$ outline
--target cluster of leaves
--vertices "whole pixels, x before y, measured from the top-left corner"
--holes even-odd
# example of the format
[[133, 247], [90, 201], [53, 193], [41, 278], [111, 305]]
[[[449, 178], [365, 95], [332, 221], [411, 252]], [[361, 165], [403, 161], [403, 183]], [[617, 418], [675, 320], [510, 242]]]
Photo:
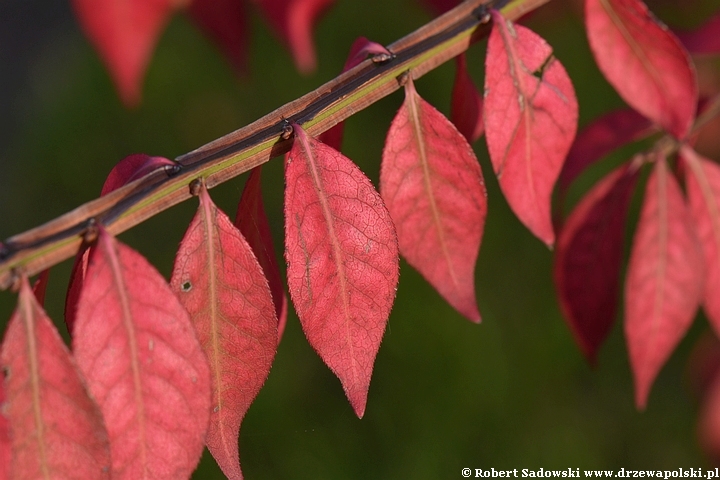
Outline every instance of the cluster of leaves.
[[[644, 164], [652, 165], [627, 272], [625, 325], [639, 408], [644, 406], [654, 379], [703, 303], [716, 329], [720, 327], [720, 304], [713, 292], [720, 287], [720, 167], [697, 154], [692, 147], [704, 111], [718, 109], [717, 101], [698, 99], [694, 68], [688, 52], [717, 53], [717, 21], [679, 39], [653, 17], [641, 0], [586, 0], [586, 28], [595, 59], [608, 80], [632, 108], [599, 118], [575, 139], [578, 107], [571, 81], [543, 38], [492, 9], [486, 14], [493, 25], [487, 47], [484, 95], [479, 95], [467, 72], [465, 55], [458, 57], [450, 121], [418, 95], [410, 72], [403, 76], [405, 100], [389, 128], [381, 162], [379, 193], [360, 169], [341, 153], [342, 124], [315, 140], [296, 124], [288, 124], [284, 135], [294, 139], [285, 161], [285, 249], [287, 288], [308, 341], [338, 378], [358, 418], [364, 415], [373, 366], [396, 293], [400, 254], [459, 312], [473, 322], [481, 321], [474, 290], [474, 271], [488, 210], [483, 174], [470, 144], [484, 134], [501, 190], [520, 221], [545, 244], [555, 247], [555, 278], [563, 309], [580, 347], [592, 363], [610, 328], [617, 308], [625, 219], [633, 188]], [[188, 478], [206, 445], [228, 478], [241, 478], [237, 439], [242, 419], [269, 374], [289, 309], [260, 195], [260, 167], [249, 176], [234, 222], [214, 205], [201, 177], [189, 185], [200, 204], [178, 251], [169, 283], [139, 254], [100, 227], [89, 230], [76, 259], [67, 296], [65, 319], [73, 341], [69, 352], [41, 306], [47, 274], [32, 289], [26, 277], [20, 278], [18, 306], [3, 340], [0, 360], [6, 372], [0, 387], [0, 477]], [[75, 0], [79, 18], [98, 45], [126, 104], [138, 102], [142, 75], [159, 30], [178, 2], [107, 2], [107, 9], [94, 2]], [[552, 193], [557, 182], [562, 193], [585, 168], [615, 148], [650, 135], [659, 136], [655, 145], [607, 175], [585, 195], [567, 219], [553, 222]], [[257, 1], [291, 47], [302, 70], [314, 64], [309, 30], [326, 1]], [[196, 0], [187, 7], [191, 15], [220, 40], [237, 64], [242, 64], [241, 2]], [[163, 158], [135, 155], [122, 160], [109, 175], [101, 195], [174, 162]], [[361, 38], [352, 47], [345, 70], [370, 56], [393, 55], [380, 45]], [[140, 29], [127, 36], [128, 25]], [[686, 182], [685, 196], [677, 179]], [[707, 415], [720, 417], [716, 407]]]

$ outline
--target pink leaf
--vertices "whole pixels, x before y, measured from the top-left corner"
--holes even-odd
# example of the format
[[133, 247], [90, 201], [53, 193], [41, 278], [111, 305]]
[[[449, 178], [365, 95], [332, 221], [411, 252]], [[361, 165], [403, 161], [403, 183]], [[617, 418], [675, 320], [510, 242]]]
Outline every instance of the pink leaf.
[[640, 218], [633, 242], [625, 287], [625, 332], [631, 364], [635, 379], [635, 395], [637, 408], [644, 409], [650, 389], [657, 375], [691, 324], [702, 297], [703, 287], [704, 261], [701, 248], [679, 186], [674, 176], [669, 171], [664, 158], [659, 158], [648, 181]]
[[212, 410], [206, 441], [208, 448], [227, 477], [234, 479], [242, 479], [238, 449], [238, 436], [242, 419], [268, 376], [278, 343], [278, 323], [270, 290], [263, 272], [247, 242], [225, 214], [214, 205], [205, 187], [200, 190], [200, 206], [181, 243], [176, 259], [170, 286], [190, 314], [201, 345], [209, 360], [212, 392]]
[[278, 342], [280, 341], [287, 319], [288, 302], [277, 261], [270, 228], [263, 204], [261, 189], [261, 165], [252, 170], [246, 182], [239, 204], [234, 224], [239, 230], [247, 241], [261, 266], [270, 289], [275, 307], [275, 311], [278, 322]]
[[[392, 55], [387, 49], [378, 43], [370, 41], [364, 37], [359, 37], [353, 43], [345, 63], [342, 71], [345, 72], [358, 65], [370, 55], [381, 55], [379, 54]], [[344, 122], [340, 122], [319, 136], [318, 140], [336, 150], [340, 151], [344, 132]]]
[[159, 273], [138, 253], [114, 239], [104, 229], [100, 229], [97, 245], [93, 248], [78, 306], [73, 339], [75, 358], [88, 383], [89, 390], [100, 406], [111, 442], [112, 477], [118, 479], [171, 479], [188, 478], [197, 465], [201, 455], [210, 412], [210, 386], [207, 359], [196, 337], [188, 314]]
[[358, 418], [364, 414], [372, 369], [395, 295], [399, 272], [397, 239], [390, 216], [381, 198], [369, 180], [354, 163], [340, 153], [308, 136], [298, 125], [294, 125], [295, 135], [294, 143], [286, 162], [285, 219], [286, 260], [289, 291], [308, 341], [339, 379]]
[[569, 153], [561, 171], [558, 183], [559, 189], [562, 193], [566, 192], [572, 182], [588, 167], [616, 149], [651, 134], [654, 130], [650, 121], [632, 109], [622, 109], [613, 111], [603, 115], [592, 122], [581, 131], [573, 143]]
[[484, 125], [482, 115], [483, 105], [483, 101], [482, 97], [477, 90], [474, 83], [468, 73], [465, 54], [463, 53], [456, 57], [456, 75], [453, 87], [450, 118], [460, 132], [471, 143], [478, 139], [484, 133]]
[[688, 133], [695, 115], [698, 95], [695, 72], [687, 53], [674, 35], [651, 14], [641, 0], [586, 0], [586, 12], [585, 19], [588, 37], [596, 62], [606, 78], [628, 104], [678, 138], [684, 138]]
[[309, 73], [315, 70], [317, 61], [312, 36], [312, 31], [320, 16], [333, 4], [335, 0], [253, 0], [258, 6], [276, 32], [290, 49], [298, 69], [303, 73]]
[[554, 259], [554, 278], [564, 316], [581, 350], [591, 364], [595, 364], [598, 350], [611, 330], [616, 315], [620, 284], [620, 273], [622, 261], [624, 228], [628, 205], [637, 177], [637, 170], [629, 170], [627, 166], [622, 166], [601, 179], [581, 200], [567, 219], [560, 232]]
[[551, 217], [551, 193], [576, 132], [578, 111], [574, 90], [565, 70], [553, 56], [551, 47], [539, 36], [525, 27], [511, 23], [493, 10], [494, 25], [488, 43], [486, 66], [484, 118], [488, 150], [503, 193], [514, 212], [533, 234], [550, 246], [555, 241]]
[[[175, 166], [175, 162], [165, 158], [143, 154], [134, 154], [124, 158], [114, 166], [108, 175], [101, 190], [101, 196], [107, 195], [113, 191], [158, 169]], [[65, 304], [65, 321], [68, 331], [72, 336], [73, 332], [78, 300], [83, 287], [89, 256], [89, 248], [84, 244], [79, 250], [72, 268]]]
[[143, 78], [156, 43], [175, 6], [181, 0], [73, 0], [73, 5], [78, 19], [86, 34], [98, 50], [111, 75], [118, 91], [126, 106], [133, 107], [140, 103]]
[[451, 305], [470, 320], [476, 322], [480, 321], [475, 295], [474, 270], [482, 238], [487, 208], [487, 200], [483, 177], [479, 164], [471, 147], [450, 121], [417, 94], [412, 80], [408, 78], [405, 88], [405, 100], [389, 129], [383, 153], [380, 181], [382, 195], [397, 229], [400, 251], [410, 265], [417, 269]]
[[88, 394], [71, 355], [51, 321], [38, 303], [26, 278], [23, 278], [17, 308], [8, 326], [2, 346], [1, 361], [7, 372], [5, 386], [7, 398], [3, 410], [9, 420], [12, 448], [11, 479], [52, 478], [110, 478], [110, 453], [107, 434], [98, 408]]
[[700, 156], [688, 147], [684, 147], [681, 152], [682, 158], [687, 166], [686, 185], [691, 215], [703, 249], [706, 270], [704, 300], [704, 308], [716, 333], [720, 333], [720, 267], [720, 167], [715, 163]]
[[193, 20], [221, 49], [236, 70], [241, 73], [245, 71], [247, 64], [247, 51], [249, 40], [247, 21], [248, 15], [244, 0], [192, 0], [187, 10]]
[[678, 32], [676, 34], [681, 42], [690, 53], [697, 54], [716, 54], [720, 53], [720, 13], [717, 13], [698, 28], [692, 31]]

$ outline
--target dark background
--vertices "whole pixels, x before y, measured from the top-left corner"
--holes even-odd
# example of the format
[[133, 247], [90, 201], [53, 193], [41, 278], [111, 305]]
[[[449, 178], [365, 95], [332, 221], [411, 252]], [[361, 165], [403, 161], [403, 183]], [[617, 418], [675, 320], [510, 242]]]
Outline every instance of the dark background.
[[[488, 185], [489, 213], [476, 272], [476, 287], [483, 323], [477, 326], [460, 317], [403, 261], [397, 298], [376, 363], [365, 418], [357, 420], [337, 380], [307, 344], [293, 311], [268, 380], [244, 421], [240, 441], [242, 467], [247, 479], [424, 479], [461, 478], [461, 468], [542, 468], [663, 469], [711, 466], [695, 440], [699, 403], [689, 387], [691, 374], [687, 366], [692, 346], [709, 329], [702, 313], [657, 379], [644, 414], [634, 410], [632, 381], [619, 318], [594, 370], [586, 364], [561, 316], [551, 278], [552, 252], [522, 227], [509, 210], [496, 184], [482, 138], [475, 145]], [[251, 18], [252, 40], [248, 75], [241, 78], [183, 14], [176, 14], [161, 38], [147, 74], [142, 105], [132, 112], [123, 108], [96, 53], [80, 32], [68, 3], [57, 0], [5, 0], [0, 3], [0, 238], [5, 238], [49, 220], [97, 196], [107, 173], [123, 156], [139, 152], [173, 158], [248, 123], [320, 85], [339, 73], [352, 40], [361, 35], [387, 45], [431, 19], [429, 12], [413, 0], [339, 0], [319, 24], [316, 36], [320, 69], [309, 77], [298, 74], [289, 55], [254, 11]], [[573, 79], [580, 105], [580, 124], [623, 104], [594, 67], [581, 24], [579, 2], [555, 0], [525, 22], [548, 40]], [[197, 205], [192, 199], [119, 236], [169, 277], [174, 254]], [[344, 150], [376, 183], [385, 132], [402, 100], [401, 91], [352, 117], [347, 123]], [[649, 3], [666, 23], [694, 26], [717, 8], [716, 0], [663, 1]], [[282, 251], [282, 161], [275, 159], [265, 166], [264, 195], [278, 253]], [[419, 93], [447, 115], [454, 69], [451, 62], [415, 82]], [[71, 263], [67, 260], [52, 270], [46, 309], [64, 334], [63, 303]], [[233, 217], [244, 181], [244, 175], [212, 190], [211, 194], [220, 207]], [[570, 194], [573, 202], [601, 175], [633, 152], [627, 147], [583, 176]], [[485, 47], [483, 42], [469, 51], [470, 71], [481, 86]], [[11, 314], [16, 298], [11, 292], [0, 292], [0, 331]], [[206, 453], [195, 478], [212, 478], [220, 472]], [[641, 195], [635, 193], [634, 215]]]

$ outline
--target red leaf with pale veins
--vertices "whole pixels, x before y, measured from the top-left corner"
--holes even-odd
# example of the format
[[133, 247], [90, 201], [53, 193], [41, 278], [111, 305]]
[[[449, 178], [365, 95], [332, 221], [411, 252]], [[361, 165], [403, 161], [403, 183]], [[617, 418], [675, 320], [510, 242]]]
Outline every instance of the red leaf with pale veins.
[[10, 476], [11, 448], [10, 428], [9, 421], [5, 413], [6, 409], [5, 378], [4, 370], [0, 369], [0, 480], [8, 480]]
[[202, 453], [210, 410], [210, 385], [207, 359], [197, 339], [188, 314], [159, 273], [138, 253], [117, 241], [101, 228], [97, 244], [93, 248], [78, 306], [73, 339], [73, 348], [78, 365], [87, 380], [89, 390], [100, 406], [111, 442], [112, 477], [118, 479], [169, 479], [188, 478], [196, 467]]
[[678, 138], [684, 138], [688, 133], [695, 115], [698, 95], [695, 72], [687, 53], [675, 36], [651, 14], [644, 3], [639, 0], [586, 0], [585, 22], [589, 42], [597, 64], [608, 81], [628, 104]]
[[247, 66], [247, 52], [249, 41], [247, 21], [247, 10], [244, 0], [192, 0], [187, 10], [193, 20], [221, 49], [238, 73], [244, 73]]
[[380, 179], [381, 193], [396, 226], [401, 253], [455, 309], [474, 322], [480, 321], [475, 295], [474, 270], [482, 238], [487, 208], [486, 192], [480, 166], [471, 147], [450, 121], [417, 94], [412, 80], [408, 79], [405, 88], [405, 100], [389, 128], [383, 154]]
[[278, 344], [282, 336], [286, 324], [288, 304], [287, 298], [277, 261], [270, 228], [263, 204], [261, 189], [261, 165], [252, 170], [246, 182], [238, 207], [234, 224], [242, 234], [250, 246], [262, 269], [267, 280], [272, 296], [278, 321]]
[[588, 167], [616, 149], [626, 144], [640, 139], [655, 132], [652, 123], [633, 109], [623, 109], [610, 112], [596, 119], [581, 131], [573, 143], [562, 168], [558, 182], [558, 187], [562, 194], [566, 192], [572, 182]]
[[[175, 166], [175, 162], [163, 157], [151, 156], [144, 154], [133, 154], [123, 159], [115, 165], [108, 175], [101, 190], [101, 196], [107, 195], [113, 191], [158, 169]], [[90, 248], [83, 244], [77, 253], [72, 269], [66, 297], [64, 314], [67, 328], [71, 336], [73, 332], [77, 305], [82, 289], [88, 262]]]
[[2, 409], [9, 421], [12, 456], [10, 477], [14, 479], [59, 478], [110, 478], [110, 450], [107, 435], [100, 412], [86, 390], [77, 367], [58, 332], [37, 301], [26, 278], [23, 278], [17, 308], [7, 328], [0, 357], [7, 374], [5, 381], [6, 402]]
[[[345, 72], [358, 65], [368, 57], [368, 55], [391, 54], [385, 47], [364, 37], [359, 37], [353, 43], [345, 63], [342, 71]], [[336, 150], [340, 151], [344, 132], [344, 121], [337, 124], [319, 136], [318, 140]]]
[[483, 98], [479, 93], [467, 71], [466, 58], [464, 53], [456, 57], [456, 74], [453, 87], [451, 105], [451, 113], [450, 117], [452, 121], [457, 128], [469, 142], [473, 142], [482, 136], [484, 129], [484, 125], [482, 116], [483, 104]]
[[704, 308], [716, 333], [720, 333], [720, 267], [720, 166], [713, 162], [700, 156], [688, 147], [684, 147], [680, 153], [687, 167], [686, 183], [690, 212], [703, 249], [706, 268], [704, 299]]
[[568, 218], [559, 234], [554, 260], [554, 278], [564, 316], [581, 350], [591, 364], [595, 364], [598, 350], [609, 334], [615, 319], [619, 294], [625, 221], [629, 202], [637, 177], [637, 169], [630, 170], [624, 165], [604, 177], [580, 201]]
[[171, 287], [190, 314], [199, 340], [209, 360], [210, 365], [212, 393], [212, 410], [206, 441], [207, 447], [227, 477], [234, 479], [242, 479], [239, 460], [238, 437], [242, 419], [268, 376], [278, 343], [278, 323], [271, 293], [261, 267], [247, 242], [225, 214], [214, 205], [204, 186], [199, 193], [200, 206], [183, 239], [176, 257], [171, 283]]
[[381, 198], [369, 180], [354, 163], [340, 153], [308, 136], [298, 125], [294, 125], [295, 135], [294, 144], [286, 160], [285, 221], [286, 260], [289, 291], [308, 341], [324, 361], [339, 378], [354, 410], [360, 418], [364, 414], [372, 369], [395, 296], [399, 272], [397, 239], [391, 218]]
[[644, 409], [652, 385], [658, 373], [690, 326], [702, 298], [704, 271], [705, 267], [700, 244], [689, 212], [676, 179], [669, 170], [664, 158], [659, 158], [648, 181], [638, 226], [634, 238], [629, 263], [625, 291], [625, 334], [635, 381], [635, 395], [637, 408]]
[[702, 25], [698, 28], [692, 31], [675, 32], [679, 39], [685, 47], [690, 52], [694, 54], [716, 54], [720, 53], [720, 13], [717, 13]]
[[78, 19], [86, 34], [97, 49], [111, 76], [122, 99], [126, 106], [134, 107], [140, 103], [143, 78], [156, 43], [173, 10], [183, 0], [73, 0], [73, 5]]
[[312, 36], [312, 31], [315, 24], [323, 13], [333, 4], [335, 0], [253, 0], [258, 6], [276, 32], [290, 49], [298, 69], [303, 73], [309, 73], [315, 70], [317, 61]]
[[489, 38], [486, 65], [484, 116], [486, 138], [491, 159], [503, 193], [514, 212], [533, 234], [551, 247], [555, 239], [551, 218], [551, 193], [576, 132], [578, 109], [573, 88], [565, 69], [552, 55], [552, 49], [541, 37], [525, 27], [514, 24], [492, 10], [494, 25]]

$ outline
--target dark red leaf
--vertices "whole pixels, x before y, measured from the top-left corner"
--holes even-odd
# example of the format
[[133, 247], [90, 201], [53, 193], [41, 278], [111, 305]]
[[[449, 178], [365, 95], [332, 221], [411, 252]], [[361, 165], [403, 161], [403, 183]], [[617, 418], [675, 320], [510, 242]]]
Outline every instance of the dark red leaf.
[[234, 224], [239, 230], [247, 241], [261, 266], [270, 289], [275, 307], [275, 311], [278, 322], [278, 342], [280, 341], [287, 319], [288, 302], [277, 261], [270, 228], [263, 204], [261, 189], [261, 165], [252, 170], [246, 182], [239, 204]]
[[143, 78], [156, 43], [175, 6], [179, 4], [181, 0], [73, 0], [73, 5], [78, 19], [86, 34], [98, 50], [101, 57], [109, 71], [119, 93], [126, 106], [136, 106], [140, 103]]
[[193, 20], [221, 49], [233, 66], [240, 74], [246, 70], [247, 62], [247, 52], [249, 41], [247, 18], [247, 9], [244, 0], [192, 0], [187, 10]]
[[669, 169], [664, 158], [659, 158], [648, 181], [640, 218], [633, 242], [629, 263], [625, 291], [625, 332], [631, 364], [635, 379], [635, 396], [637, 408], [644, 409], [652, 385], [658, 373], [690, 326], [703, 295], [704, 262], [701, 247], [679, 185]]
[[87, 380], [89, 391], [100, 406], [111, 443], [112, 477], [116, 479], [169, 479], [188, 478], [196, 466], [202, 453], [210, 410], [210, 385], [207, 359], [196, 337], [188, 314], [159, 273], [138, 253], [114, 239], [104, 229], [100, 229], [97, 245], [93, 248], [78, 306], [73, 338], [73, 348], [78, 365]]
[[181, 243], [176, 259], [170, 286], [189, 313], [201, 345], [209, 360], [212, 392], [212, 411], [206, 441], [208, 448], [227, 477], [242, 480], [238, 448], [238, 436], [242, 419], [268, 376], [278, 343], [278, 323], [271, 293], [261, 267], [247, 242], [225, 214], [214, 205], [204, 186], [199, 193], [200, 206]]
[[695, 54], [716, 54], [720, 53], [720, 13], [717, 13], [698, 28], [692, 31], [675, 32], [679, 39], [689, 52]]
[[46, 291], [49, 279], [49, 269], [45, 269], [39, 274], [37, 279], [33, 287], [33, 292], [38, 302], [42, 306], [45, 301]]
[[303, 73], [309, 73], [316, 69], [316, 55], [312, 37], [312, 30], [322, 14], [333, 4], [335, 0], [252, 0], [257, 4], [269, 23], [291, 51], [298, 69]]
[[412, 80], [408, 78], [405, 88], [405, 100], [393, 121], [387, 135], [381, 167], [380, 184], [381, 193], [397, 229], [400, 251], [410, 265], [417, 269], [454, 308], [474, 322], [480, 321], [475, 294], [474, 270], [482, 238], [487, 208], [486, 192], [480, 166], [471, 147], [450, 121], [417, 94]]
[[697, 398], [702, 399], [706, 398], [709, 391], [715, 380], [720, 373], [720, 341], [714, 333], [708, 329], [699, 337], [693, 346], [686, 365], [686, 374], [691, 391]]
[[295, 135], [293, 147], [286, 160], [285, 220], [286, 258], [289, 291], [308, 341], [324, 361], [339, 378], [350, 402], [359, 418], [364, 414], [372, 369], [395, 296], [399, 272], [397, 239], [391, 218], [381, 198], [369, 180], [354, 163], [340, 153], [308, 136], [298, 125], [294, 125]]
[[5, 376], [3, 369], [0, 369], [0, 480], [9, 480], [10, 476], [11, 448], [10, 426], [9, 421], [6, 415], [6, 411]]
[[581, 350], [591, 364], [595, 364], [598, 350], [609, 334], [615, 319], [620, 288], [620, 273], [622, 261], [624, 229], [628, 205], [637, 177], [637, 171], [624, 165], [610, 173], [597, 183], [581, 200], [570, 215], [560, 231], [554, 258], [554, 278], [564, 316]]
[[628, 104], [678, 138], [684, 138], [688, 133], [694, 118], [698, 95], [694, 69], [687, 53], [675, 36], [651, 14], [644, 3], [639, 0], [586, 0], [585, 22], [590, 45], [597, 63], [606, 78]]
[[564, 194], [575, 179], [588, 167], [616, 149], [626, 144], [640, 139], [652, 133], [654, 129], [651, 122], [634, 110], [630, 109], [623, 109], [607, 113], [596, 119], [588, 125], [579, 133], [572, 146], [561, 171], [558, 183], [559, 190]]
[[699, 442], [702, 448], [716, 465], [720, 460], [720, 376], [716, 376], [708, 392], [703, 400], [700, 412], [698, 418], [698, 432]]
[[[160, 168], [176, 165], [173, 161], [165, 158], [143, 154], [133, 154], [119, 161], [108, 175], [101, 191], [101, 197]], [[89, 248], [83, 244], [78, 252], [72, 268], [65, 304], [65, 321], [69, 334], [73, 334], [75, 318], [79, 297], [82, 290], [89, 256]]]
[[553, 57], [551, 47], [539, 36], [525, 27], [516, 25], [502, 17], [497, 11], [492, 11], [494, 24], [488, 43], [486, 66], [484, 117], [486, 137], [489, 153], [502, 190], [515, 214], [535, 235], [549, 246], [555, 241], [551, 217], [551, 193], [576, 132], [578, 110], [574, 90], [565, 70], [558, 60]]
[[422, 0], [421, 3], [425, 4], [432, 12], [435, 15], [440, 15], [450, 10], [455, 7], [459, 4], [459, 0]]
[[26, 278], [23, 278], [17, 308], [8, 326], [2, 346], [1, 361], [8, 374], [5, 381], [6, 401], [2, 409], [9, 420], [12, 450], [11, 479], [56, 478], [110, 478], [110, 452], [108, 438], [100, 412], [84, 387], [79, 371], [62, 339], [36, 299]]
[[690, 210], [703, 250], [706, 269], [704, 299], [704, 308], [711, 323], [716, 333], [720, 333], [720, 267], [720, 166], [713, 162], [700, 156], [689, 147], [684, 147], [682, 151], [682, 157], [686, 166], [686, 186]]
[[[368, 55], [391, 54], [385, 47], [364, 37], [359, 37], [353, 43], [351, 47], [350, 52], [343, 68], [343, 73], [358, 65], [368, 57]], [[336, 150], [340, 151], [342, 143], [344, 127], [344, 122], [340, 122], [319, 136], [318, 140]]]
[[452, 93], [451, 108], [451, 120], [463, 136], [471, 143], [478, 139], [484, 133], [484, 124], [482, 116], [483, 104], [483, 99], [467, 71], [466, 58], [464, 53], [456, 57], [456, 74]]

